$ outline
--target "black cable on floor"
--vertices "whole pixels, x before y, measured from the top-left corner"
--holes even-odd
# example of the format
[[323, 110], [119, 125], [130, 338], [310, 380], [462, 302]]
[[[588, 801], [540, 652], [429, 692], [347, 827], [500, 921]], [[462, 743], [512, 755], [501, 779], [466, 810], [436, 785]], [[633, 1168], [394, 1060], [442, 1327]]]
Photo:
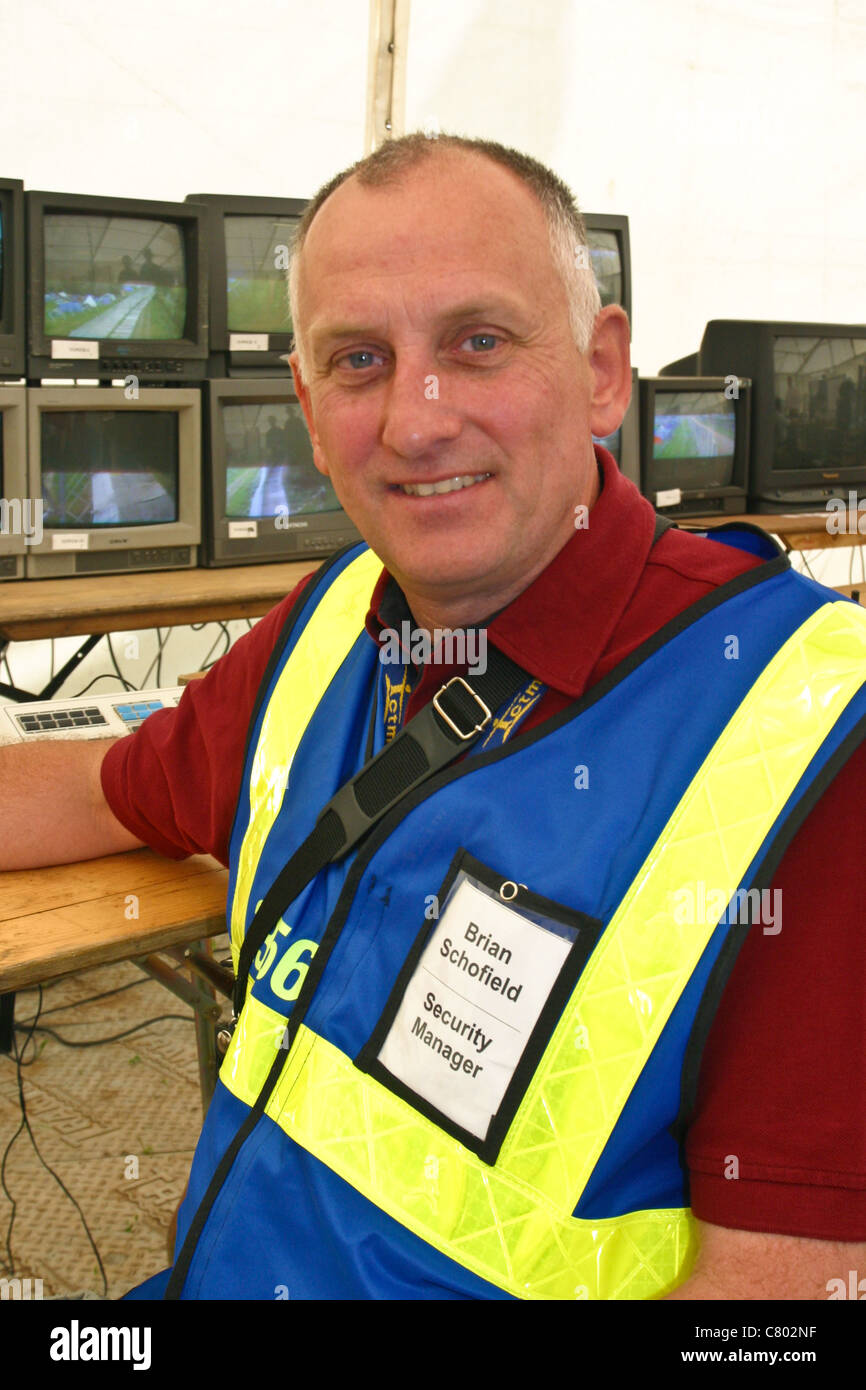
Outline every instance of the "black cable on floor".
[[[41, 1010], [42, 992], [40, 985], [37, 1013], [19, 1053], [17, 1038], [14, 1038], [16, 1073], [22, 1121], [6, 1148], [0, 1168], [0, 1180], [3, 1190], [13, 1205], [6, 1237], [6, 1253], [10, 1277], [14, 1272], [14, 1262], [11, 1249], [11, 1241], [17, 1204], [6, 1185], [5, 1176], [7, 1161], [12, 1148], [22, 1128], [26, 1128], [33, 1148], [41, 1164], [52, 1177], [77, 1210], [89, 1242], [96, 1258], [103, 1284], [103, 1296], [107, 1297], [108, 1284], [101, 1256], [79, 1203], [69, 1191], [58, 1175], [44, 1159], [39, 1149], [27, 1114], [21, 1067], [25, 1050], [38, 1026], [37, 1021]], [[27, 1031], [22, 1027], [19, 1031]]]
[[[50, 1009], [42, 1010], [43, 1017], [50, 1013], [66, 1010], [88, 1004], [142, 985], [156, 983], [152, 979], [144, 978], [138, 980], [134, 980], [122, 986], [80, 999], [72, 1001], [66, 1005], [54, 1006]], [[26, 1024], [32, 1020], [25, 1018], [19, 1020], [21, 1024]], [[180, 965], [177, 969], [183, 969]]]
[[[85, 1041], [75, 1041], [64, 1038], [49, 1028], [33, 1025], [32, 1031], [48, 1034], [61, 1044], [68, 1047], [81, 1048], [105, 1044], [117, 1041], [158, 1022], [169, 1020], [175, 1020], [189, 1022], [194, 1022], [194, 1014], [188, 1015], [162, 1015], [147, 1020], [121, 1033], [108, 1037]], [[16, 1024], [16, 1031], [20, 1027]], [[25, 1025], [21, 1025], [22, 1032]]]

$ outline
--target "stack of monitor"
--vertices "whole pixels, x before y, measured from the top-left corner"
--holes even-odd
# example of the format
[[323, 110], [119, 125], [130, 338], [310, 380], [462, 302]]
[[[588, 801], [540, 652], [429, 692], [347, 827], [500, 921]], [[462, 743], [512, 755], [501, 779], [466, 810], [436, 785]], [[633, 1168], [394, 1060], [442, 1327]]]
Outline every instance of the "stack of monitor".
[[201, 475], [200, 383], [205, 375], [208, 354], [207, 271], [203, 210], [181, 204], [36, 191], [21, 192], [21, 215], [0, 205], [4, 271], [11, 253], [17, 268], [16, 298], [24, 305], [14, 369], [0, 351], [0, 376], [28, 378], [28, 387], [0, 387], [0, 417], [3, 423], [2, 484], [8, 520], [15, 506], [15, 533], [0, 538], [4, 544], [15, 541], [17, 574], [33, 578], [192, 567], [199, 563]]
[[291, 240], [305, 203], [296, 199], [193, 195], [181, 204], [23, 190], [21, 180], [0, 180], [0, 380], [22, 384], [0, 386], [0, 579], [123, 572], [322, 556], [357, 536], [328, 482], [317, 470], [287, 360], [292, 341], [286, 279]]
[[210, 281], [210, 353], [203, 402], [204, 447], [202, 564], [223, 566], [323, 556], [360, 537], [344, 512], [328, 479], [315, 468], [310, 440], [287, 360], [293, 341], [287, 290], [287, 274], [292, 238], [306, 203], [300, 200], [196, 194], [186, 200], [205, 212]]
[[668, 389], [674, 390], [673, 380], [688, 372], [723, 376], [727, 383], [745, 377], [752, 381], [747, 510], [760, 513], [823, 511], [833, 498], [849, 502], [866, 497], [866, 326], [776, 321], [714, 320], [707, 324], [699, 352], [661, 369]]

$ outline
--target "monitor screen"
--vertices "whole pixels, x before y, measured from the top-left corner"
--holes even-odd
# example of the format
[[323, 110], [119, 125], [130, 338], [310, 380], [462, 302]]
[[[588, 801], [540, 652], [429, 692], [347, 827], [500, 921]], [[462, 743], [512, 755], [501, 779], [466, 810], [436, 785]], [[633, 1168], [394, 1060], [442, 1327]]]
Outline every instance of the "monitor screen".
[[774, 383], [776, 424], [776, 446], [772, 467], [787, 470], [862, 466], [866, 460], [866, 339], [850, 337], [778, 337], [774, 341]]
[[646, 487], [649, 494], [668, 489], [698, 490], [732, 485], [735, 448], [736, 403], [717, 391], [655, 391], [652, 457], [647, 466]]
[[603, 307], [612, 303], [623, 304], [623, 284], [622, 261], [619, 237], [616, 232], [596, 229], [588, 229], [587, 238], [589, 245], [591, 261]]
[[91, 410], [44, 411], [41, 418], [41, 483], [44, 506], [44, 528], [82, 528], [143, 525], [178, 521], [179, 467], [179, 419], [173, 411]]
[[0, 320], [2, 322], [4, 306], [4, 276], [3, 272], [4, 268], [4, 215], [2, 203], [0, 201]]
[[312, 447], [300, 404], [296, 402], [226, 403], [221, 408], [226, 454], [226, 517], [246, 519], [341, 511], [340, 504], [328, 479], [318, 472], [313, 462]]
[[184, 338], [187, 312], [187, 289], [183, 231], [177, 223], [131, 216], [109, 216], [84, 211], [72, 213], [46, 212], [44, 219], [45, 290], [44, 301], [44, 331], [47, 337], [65, 339], [170, 341]]
[[227, 282], [227, 327], [230, 332], [291, 333], [292, 327], [289, 309], [287, 276], [288, 252], [298, 218], [257, 215], [228, 215], [224, 218]]

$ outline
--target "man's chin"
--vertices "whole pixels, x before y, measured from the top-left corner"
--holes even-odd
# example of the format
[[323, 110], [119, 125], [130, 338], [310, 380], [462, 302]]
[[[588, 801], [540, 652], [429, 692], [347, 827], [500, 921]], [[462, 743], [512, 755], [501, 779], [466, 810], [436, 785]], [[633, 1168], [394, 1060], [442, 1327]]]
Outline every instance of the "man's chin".
[[393, 556], [382, 561], [408, 596], [412, 594], [422, 596], [429, 601], [450, 602], [469, 599], [475, 593], [488, 594], [497, 586], [494, 577], [497, 567], [492, 558], [485, 564], [485, 557], [474, 554], [467, 555], [465, 548], [461, 554], [431, 557], [426, 564], [419, 556]]

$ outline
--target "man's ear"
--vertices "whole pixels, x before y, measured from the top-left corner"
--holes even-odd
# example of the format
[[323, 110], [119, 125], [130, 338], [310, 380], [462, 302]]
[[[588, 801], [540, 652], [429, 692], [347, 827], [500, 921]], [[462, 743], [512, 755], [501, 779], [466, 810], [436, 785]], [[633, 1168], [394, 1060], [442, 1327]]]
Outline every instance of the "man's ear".
[[608, 305], [600, 311], [596, 319], [587, 356], [592, 376], [592, 387], [590, 420], [592, 434], [599, 438], [605, 437], [619, 428], [627, 410], [631, 396], [630, 333], [628, 319], [623, 309], [617, 305]]
[[301, 374], [299, 358], [297, 351], [293, 351], [287, 359], [292, 372], [296, 394], [301, 405], [304, 415], [313, 450], [313, 459], [316, 469], [325, 476], [329, 476], [329, 468], [316, 431], [313, 416], [309, 389]]

